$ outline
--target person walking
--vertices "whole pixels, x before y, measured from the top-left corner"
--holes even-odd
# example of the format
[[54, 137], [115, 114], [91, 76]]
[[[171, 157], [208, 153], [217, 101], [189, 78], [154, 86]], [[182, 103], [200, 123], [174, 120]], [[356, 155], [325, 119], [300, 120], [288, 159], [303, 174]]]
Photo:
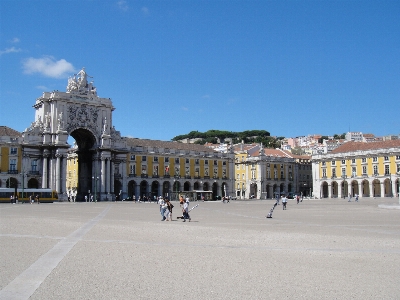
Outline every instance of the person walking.
[[358, 202], [359, 200], [359, 195], [357, 194], [355, 194], [355, 201]]
[[351, 194], [349, 192], [348, 197], [348, 202], [351, 202]]
[[174, 206], [173, 205], [169, 200], [168, 198], [166, 201], [167, 206], [166, 215], [166, 220], [168, 221], [172, 221], [172, 210]]
[[189, 219], [189, 223], [191, 220], [189, 213], [189, 198], [187, 198], [185, 204], [184, 202], [182, 210], [183, 214], [183, 220], [184, 218], [183, 222], [186, 222], [186, 219]]
[[163, 198], [160, 198], [158, 202], [160, 209], [160, 213], [162, 217], [162, 220], [160, 221], [164, 221], [166, 219], [164, 214], [166, 209], [166, 207], [165, 202]]
[[283, 194], [282, 199], [283, 210], [286, 210], [287, 208], [287, 199], [285, 195], [284, 196]]

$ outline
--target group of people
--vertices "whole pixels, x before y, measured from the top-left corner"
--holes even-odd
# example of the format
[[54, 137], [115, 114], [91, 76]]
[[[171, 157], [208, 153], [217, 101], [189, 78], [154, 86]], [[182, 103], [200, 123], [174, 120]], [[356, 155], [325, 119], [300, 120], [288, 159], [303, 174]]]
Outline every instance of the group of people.
[[[172, 204], [168, 198], [164, 198], [160, 195], [158, 202], [160, 210], [161, 217], [162, 217], [161, 221], [172, 221], [172, 213], [174, 205]], [[188, 219], [190, 223], [191, 219], [189, 213], [189, 198], [184, 199], [181, 195], [180, 200], [180, 205], [182, 209], [182, 218], [184, 223]]]
[[[34, 198], [33, 195], [30, 195], [29, 198], [29, 203], [32, 204], [35, 202], [37, 202], [37, 204], [40, 204], [39, 197], [37, 194]], [[14, 204], [18, 203], [18, 197], [16, 194], [14, 198], [14, 195], [11, 195], [10, 198], [10, 203]], [[24, 200], [22, 200], [22, 203], [24, 203]]]
[[[357, 194], [354, 195], [355, 199], [355, 202], [358, 202], [359, 200], [359, 195]], [[351, 198], [352, 198], [351, 194], [349, 192], [348, 201], [349, 202], [351, 202]]]

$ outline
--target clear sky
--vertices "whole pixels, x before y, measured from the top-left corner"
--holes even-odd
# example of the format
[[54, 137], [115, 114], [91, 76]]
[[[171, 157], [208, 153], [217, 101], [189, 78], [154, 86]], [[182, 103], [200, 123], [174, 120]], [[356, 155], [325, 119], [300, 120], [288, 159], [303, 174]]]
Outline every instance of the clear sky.
[[0, 124], [22, 131], [34, 121], [33, 105], [42, 92], [56, 90], [65, 91], [68, 77], [85, 67], [88, 74], [92, 76], [99, 96], [111, 98], [116, 109], [113, 115], [113, 124], [123, 136], [167, 140], [193, 130], [206, 131], [211, 129], [237, 131], [256, 129], [269, 131], [271, 135], [291, 137], [313, 134], [331, 135], [351, 130], [379, 135], [400, 134], [400, 1], [204, 1], [144, 1], [122, 0], [36, 1], [0, 0]]

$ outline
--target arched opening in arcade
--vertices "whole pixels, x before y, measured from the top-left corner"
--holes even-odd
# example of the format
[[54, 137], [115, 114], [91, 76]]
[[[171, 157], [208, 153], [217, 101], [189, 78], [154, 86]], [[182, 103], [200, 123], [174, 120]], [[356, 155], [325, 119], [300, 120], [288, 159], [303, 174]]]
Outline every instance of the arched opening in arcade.
[[270, 184], [268, 184], [266, 185], [266, 189], [267, 197], [268, 199], [273, 198], [272, 194], [271, 193], [271, 188]]
[[389, 178], [386, 178], [384, 181], [383, 185], [384, 187], [384, 196], [387, 197], [392, 197], [393, 195], [391, 181]]
[[148, 194], [148, 185], [147, 181], [143, 180], [140, 184], [140, 197], [143, 199], [147, 198]]
[[346, 198], [348, 194], [348, 185], [347, 181], [343, 181], [341, 184], [341, 190], [343, 199], [344, 198]]
[[203, 185], [203, 191], [209, 191], [209, 185], [206, 181]]
[[370, 197], [369, 182], [366, 180], [364, 180], [361, 185], [362, 187], [362, 196], [365, 197]]
[[377, 179], [375, 179], [372, 184], [373, 190], [373, 196], [376, 197], [380, 197], [381, 195], [381, 185], [379, 180]]
[[123, 200], [121, 199], [122, 191], [122, 184], [119, 180], [115, 180], [114, 183], [114, 193], [117, 201], [118, 200]]
[[218, 193], [218, 186], [217, 182], [214, 182], [212, 186], [212, 197], [213, 199], [217, 199]]
[[328, 183], [324, 181], [322, 184], [322, 188], [321, 190], [322, 194], [321, 197], [324, 198], [328, 198], [328, 187], [329, 189]]
[[159, 182], [157, 181], [153, 181], [151, 185], [151, 196], [152, 200], [156, 201], [156, 200], [159, 195], [158, 196], [159, 192]]
[[353, 198], [356, 194], [359, 195], [359, 186], [357, 181], [355, 180], [354, 179], [351, 183], [351, 195]]
[[134, 199], [132, 198], [134, 195], [136, 199], [136, 182], [133, 180], [132, 180], [128, 182], [128, 196], [130, 199]]
[[179, 193], [181, 190], [181, 185], [179, 181], [174, 181], [173, 187], [171, 200], [179, 200]]
[[184, 191], [190, 191], [190, 182], [186, 181], [184, 184]]
[[251, 183], [250, 185], [249, 198], [257, 198], [258, 195], [257, 190], [257, 184], [255, 183]]
[[37, 179], [36, 178], [32, 178], [28, 180], [27, 186], [28, 188], [37, 189], [39, 188], [39, 183]]
[[338, 183], [335, 181], [334, 180], [331, 184], [331, 197], [333, 198], [337, 198], [338, 196]]
[[163, 184], [163, 188], [162, 195], [164, 197], [169, 197], [170, 195], [170, 183], [167, 181], [166, 180]]
[[[98, 180], [100, 172], [93, 163], [93, 157], [96, 153], [94, 147], [96, 144], [96, 140], [92, 132], [86, 129], [80, 128], [71, 132], [70, 136], [74, 139], [74, 143], [77, 148], [75, 152], [78, 157], [78, 168], [77, 173], [78, 179], [76, 183], [77, 187], [76, 186], [77, 191], [76, 200], [79, 201], [84, 201], [84, 196], [90, 194], [96, 193], [97, 199], [99, 199], [98, 194], [100, 193]], [[96, 183], [96, 186], [93, 184]]]

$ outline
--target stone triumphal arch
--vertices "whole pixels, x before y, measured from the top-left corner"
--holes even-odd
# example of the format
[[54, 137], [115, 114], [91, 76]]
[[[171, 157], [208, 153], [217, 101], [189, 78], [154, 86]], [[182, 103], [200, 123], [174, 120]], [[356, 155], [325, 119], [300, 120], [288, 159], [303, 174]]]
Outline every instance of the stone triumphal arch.
[[78, 161], [78, 172], [79, 176], [76, 199], [81, 201], [89, 190], [96, 194], [98, 200], [110, 200], [120, 191], [115, 190], [116, 186], [120, 187], [119, 180], [116, 184], [114, 174], [124, 174], [123, 170], [126, 160], [127, 146], [124, 140], [112, 124], [112, 113], [114, 109], [111, 99], [98, 97], [93, 81], [88, 81], [89, 77], [84, 68], [79, 73], [68, 79], [68, 85], [65, 92], [56, 91], [50, 92], [44, 92], [42, 96], [37, 99], [34, 105], [35, 113], [35, 120], [23, 133], [23, 164], [28, 165], [34, 161], [42, 171], [42, 176], [38, 180], [41, 188], [50, 188], [57, 191], [60, 200], [66, 199], [69, 192], [66, 186], [67, 154], [71, 146], [68, 142], [68, 136], [72, 136], [76, 142]]

